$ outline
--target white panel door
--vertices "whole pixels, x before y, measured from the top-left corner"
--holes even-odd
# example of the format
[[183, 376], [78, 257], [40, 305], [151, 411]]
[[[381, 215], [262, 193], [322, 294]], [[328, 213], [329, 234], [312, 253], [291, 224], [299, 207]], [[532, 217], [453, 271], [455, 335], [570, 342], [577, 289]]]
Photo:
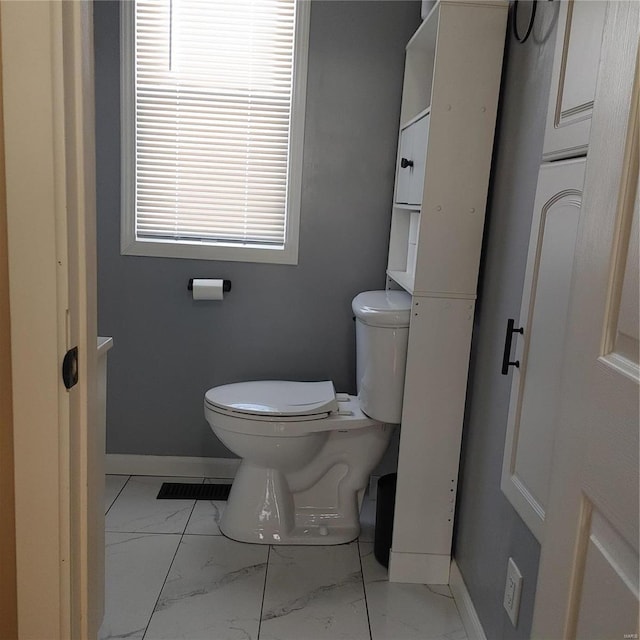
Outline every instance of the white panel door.
[[638, 638], [638, 611], [639, 397], [638, 281], [637, 238], [639, 207], [638, 181], [640, 148], [638, 42], [640, 31], [640, 2], [609, 2], [586, 170], [582, 213], [577, 240], [560, 403], [533, 624], [533, 638]]
[[567, 321], [572, 269], [581, 204], [585, 158], [542, 165], [540, 170], [532, 223], [522, 302], [519, 321], [523, 334], [513, 333], [516, 342], [512, 359], [519, 362], [519, 368], [513, 368], [510, 404], [501, 488], [538, 540], [542, 538], [558, 402], [561, 368]]
[[543, 159], [548, 160], [575, 157], [586, 154], [596, 87], [596, 82], [606, 7], [607, 3], [602, 0], [564, 0], [558, 4], [559, 10], [556, 45], [550, 97], [543, 153]]

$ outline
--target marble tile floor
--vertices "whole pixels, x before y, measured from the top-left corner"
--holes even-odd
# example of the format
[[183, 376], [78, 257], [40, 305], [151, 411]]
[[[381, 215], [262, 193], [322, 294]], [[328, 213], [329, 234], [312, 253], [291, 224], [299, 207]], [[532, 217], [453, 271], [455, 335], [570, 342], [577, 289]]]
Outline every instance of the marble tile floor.
[[105, 502], [106, 524], [106, 612], [99, 639], [190, 640], [467, 640], [456, 605], [447, 587], [388, 583], [386, 569], [375, 560], [373, 549], [375, 502], [365, 498], [361, 513], [362, 534], [356, 542], [335, 546], [273, 546], [244, 544], [227, 539], [219, 532], [218, 523], [225, 501], [155, 500], [163, 481], [223, 482], [227, 480], [138, 476], [107, 476]]

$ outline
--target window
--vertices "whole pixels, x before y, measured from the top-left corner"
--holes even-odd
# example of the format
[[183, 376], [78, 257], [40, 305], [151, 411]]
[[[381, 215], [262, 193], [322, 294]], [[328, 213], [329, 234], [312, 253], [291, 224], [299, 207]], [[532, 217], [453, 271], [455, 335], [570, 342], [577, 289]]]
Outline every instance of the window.
[[298, 0], [139, 0], [121, 3], [122, 153], [122, 254], [297, 264], [297, 256], [310, 2]]

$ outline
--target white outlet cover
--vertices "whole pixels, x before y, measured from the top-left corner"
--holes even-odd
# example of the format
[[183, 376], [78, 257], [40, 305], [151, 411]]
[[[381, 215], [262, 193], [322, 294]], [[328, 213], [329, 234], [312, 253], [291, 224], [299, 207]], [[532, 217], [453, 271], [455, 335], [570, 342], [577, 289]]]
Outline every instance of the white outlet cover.
[[512, 557], [509, 557], [508, 564], [504, 595], [503, 605], [508, 614], [513, 626], [516, 627], [518, 618], [523, 578]]

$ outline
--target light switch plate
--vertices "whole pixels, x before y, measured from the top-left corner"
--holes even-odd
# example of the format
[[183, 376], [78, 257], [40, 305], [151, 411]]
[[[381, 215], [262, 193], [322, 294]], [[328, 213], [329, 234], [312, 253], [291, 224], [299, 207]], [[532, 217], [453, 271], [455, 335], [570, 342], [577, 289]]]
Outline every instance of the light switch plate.
[[513, 626], [517, 626], [523, 578], [518, 568], [512, 558], [510, 557], [508, 561], [507, 575], [506, 580], [504, 595], [503, 605], [508, 614]]

